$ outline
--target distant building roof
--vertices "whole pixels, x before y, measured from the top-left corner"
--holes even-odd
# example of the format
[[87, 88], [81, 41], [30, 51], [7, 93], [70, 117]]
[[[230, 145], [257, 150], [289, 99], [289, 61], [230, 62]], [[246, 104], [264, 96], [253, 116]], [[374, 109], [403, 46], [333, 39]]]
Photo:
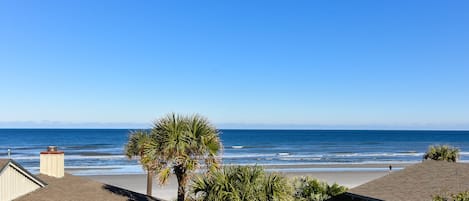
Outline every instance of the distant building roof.
[[4, 169], [7, 164], [9, 163], [10, 159], [0, 159], [0, 172]]
[[18, 201], [87, 201], [91, 200], [110, 201], [158, 201], [158, 199], [125, 189], [101, 183], [81, 177], [65, 174], [64, 178], [56, 178], [43, 175], [38, 176], [49, 184], [46, 187], [42, 188], [16, 199]]
[[47, 185], [46, 183], [32, 174], [26, 170], [20, 165], [14, 161], [10, 159], [0, 159], [0, 200], [11, 200], [17, 198], [41, 188]]
[[4, 172], [3, 171], [9, 164], [16, 169], [21, 172], [24, 176], [40, 186], [44, 186], [48, 184], [46, 183], [25, 169], [19, 164], [13, 160], [11, 159], [0, 159], [0, 173]]
[[42, 187], [17, 198], [16, 201], [88, 201], [92, 200], [109, 201], [159, 201], [158, 199], [125, 189], [114, 186], [101, 183], [88, 179], [68, 174], [61, 178], [57, 178], [44, 175], [40, 175], [36, 176], [31, 174], [20, 165], [13, 160], [9, 159], [0, 159], [0, 173], [2, 173], [9, 165], [14, 168], [20, 171], [22, 175], [41, 186]]
[[469, 190], [469, 164], [461, 163], [455, 163], [439, 161], [431, 161], [429, 160], [406, 168], [403, 170], [394, 172], [382, 177], [359, 186], [348, 191], [345, 195], [356, 198], [356, 200], [383, 200], [390, 201], [394, 200], [405, 201], [426, 201], [431, 200], [433, 196], [437, 194], [456, 193]]

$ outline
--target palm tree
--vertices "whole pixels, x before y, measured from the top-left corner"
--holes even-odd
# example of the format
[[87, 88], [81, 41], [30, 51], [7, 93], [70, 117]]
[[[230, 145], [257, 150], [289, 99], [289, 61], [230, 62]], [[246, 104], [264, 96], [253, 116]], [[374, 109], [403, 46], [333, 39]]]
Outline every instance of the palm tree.
[[260, 166], [235, 166], [231, 167], [226, 167], [221, 171], [214, 172], [209, 175], [197, 176], [193, 181], [191, 188], [192, 199], [200, 201], [269, 201], [292, 200], [291, 193], [291, 187], [285, 177], [275, 173], [267, 174]]
[[443, 161], [452, 162], [456, 162], [459, 158], [459, 149], [448, 145], [431, 145], [433, 146], [429, 146], [428, 150], [423, 156], [425, 160], [431, 159], [432, 160]]
[[178, 201], [184, 201], [186, 192], [185, 188], [188, 180], [192, 175], [193, 171], [199, 167], [199, 162], [205, 162], [209, 171], [212, 171], [219, 168], [217, 157], [218, 152], [221, 148], [221, 143], [219, 137], [219, 131], [205, 118], [199, 115], [183, 116], [172, 113], [156, 121], [151, 132], [151, 141], [145, 149], [146, 160], [155, 162], [157, 168], [159, 180], [161, 184], [166, 184], [171, 171], [176, 175], [178, 186]]
[[130, 159], [137, 157], [139, 158], [143, 168], [147, 173], [147, 195], [150, 196], [152, 195], [152, 181], [154, 168], [151, 162], [152, 161], [146, 161], [145, 152], [145, 147], [150, 141], [151, 140], [149, 132], [143, 130], [139, 130], [137, 131], [132, 131], [130, 135], [127, 143], [125, 146], [125, 155]]

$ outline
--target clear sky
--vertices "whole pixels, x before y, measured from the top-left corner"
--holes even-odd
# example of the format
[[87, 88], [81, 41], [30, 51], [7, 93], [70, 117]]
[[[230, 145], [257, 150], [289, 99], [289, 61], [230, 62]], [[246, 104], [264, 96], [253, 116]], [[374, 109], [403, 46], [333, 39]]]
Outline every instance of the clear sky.
[[221, 128], [290, 128], [469, 129], [469, 1], [416, 0], [301, 1], [231, 1], [130, 1], [100, 0], [62, 1], [0, 0], [0, 127], [146, 127], [155, 119], [168, 112], [199, 113], [206, 116]]

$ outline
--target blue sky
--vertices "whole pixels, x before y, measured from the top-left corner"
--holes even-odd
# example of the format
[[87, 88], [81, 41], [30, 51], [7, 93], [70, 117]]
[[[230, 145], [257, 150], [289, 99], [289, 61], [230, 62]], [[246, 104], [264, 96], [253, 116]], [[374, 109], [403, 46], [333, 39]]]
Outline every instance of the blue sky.
[[0, 127], [146, 127], [155, 119], [168, 112], [199, 113], [206, 116], [221, 128], [290, 128], [469, 129], [469, 5], [467, 1], [269, 1], [44, 1], [0, 1]]

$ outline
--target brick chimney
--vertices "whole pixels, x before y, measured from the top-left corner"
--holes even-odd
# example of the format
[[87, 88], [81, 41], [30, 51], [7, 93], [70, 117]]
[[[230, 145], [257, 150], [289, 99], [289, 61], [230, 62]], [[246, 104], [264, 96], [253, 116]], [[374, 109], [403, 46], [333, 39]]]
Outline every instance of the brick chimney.
[[40, 152], [40, 174], [48, 175], [49, 176], [58, 178], [62, 178], [64, 175], [64, 152], [62, 151], [58, 151], [56, 146], [49, 146], [46, 151]]

